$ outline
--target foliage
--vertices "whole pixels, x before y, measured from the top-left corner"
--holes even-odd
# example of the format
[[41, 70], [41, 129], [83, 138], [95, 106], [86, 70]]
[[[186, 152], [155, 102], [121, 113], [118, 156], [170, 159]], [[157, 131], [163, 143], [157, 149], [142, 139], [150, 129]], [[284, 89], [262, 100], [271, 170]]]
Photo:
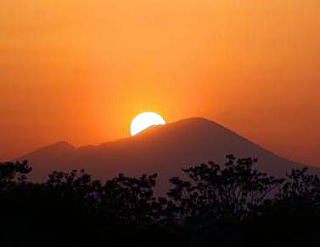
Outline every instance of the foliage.
[[306, 169], [293, 170], [284, 178], [274, 178], [253, 168], [257, 160], [249, 158], [237, 159], [232, 155], [228, 155], [225, 164], [221, 165], [211, 162], [183, 169], [186, 179], [175, 177], [170, 179], [171, 187], [166, 197], [157, 197], [154, 193], [157, 174], [128, 177], [122, 174], [104, 182], [92, 179], [85, 171], [53, 172], [46, 181], [39, 183], [30, 181], [27, 177], [31, 169], [27, 162], [10, 162], [0, 163], [0, 238], [1, 246], [151, 246], [177, 245], [182, 246], [274, 246], [278, 245], [289, 246], [318, 246], [320, 242], [320, 232], [316, 226], [320, 219], [320, 180], [317, 175], [309, 174]]
[[226, 217], [240, 219], [246, 216], [250, 209], [259, 205], [265, 200], [266, 196], [282, 183], [283, 179], [276, 179], [266, 174], [253, 169], [252, 167], [258, 160], [249, 158], [236, 160], [233, 155], [228, 155], [226, 164], [222, 167], [212, 162], [198, 166], [188, 168], [183, 170], [189, 178], [186, 182], [177, 177], [172, 178], [171, 183], [175, 186], [168, 193], [175, 206], [178, 213], [177, 218], [185, 217], [201, 216], [201, 218], [214, 217], [218, 220]]

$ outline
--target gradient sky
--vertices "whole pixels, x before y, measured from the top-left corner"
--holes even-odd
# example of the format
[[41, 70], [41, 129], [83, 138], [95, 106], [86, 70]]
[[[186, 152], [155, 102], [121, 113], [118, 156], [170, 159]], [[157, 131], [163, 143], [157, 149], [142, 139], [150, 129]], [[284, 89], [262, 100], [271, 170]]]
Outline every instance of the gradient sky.
[[77, 145], [95, 144], [129, 135], [130, 120], [138, 113], [144, 111], [155, 111], [161, 113], [169, 122], [189, 117], [201, 116], [218, 122], [246, 137], [286, 157], [307, 163], [320, 164], [319, 148], [320, 144], [320, 0], [314, 0], [102, 0], [9, 0], [0, 4], [0, 159], [12, 158], [41, 146], [64, 140]]

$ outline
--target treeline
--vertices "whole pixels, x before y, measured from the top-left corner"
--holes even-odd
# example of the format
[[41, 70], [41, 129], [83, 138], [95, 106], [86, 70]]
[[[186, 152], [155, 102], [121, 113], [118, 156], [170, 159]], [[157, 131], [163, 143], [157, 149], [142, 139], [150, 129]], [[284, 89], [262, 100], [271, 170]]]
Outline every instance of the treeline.
[[232, 155], [228, 155], [226, 163], [222, 165], [211, 162], [183, 169], [187, 179], [176, 177], [170, 178], [171, 188], [165, 197], [157, 197], [154, 193], [157, 174], [128, 177], [122, 174], [105, 182], [94, 180], [85, 171], [53, 172], [44, 183], [37, 183], [30, 181], [27, 176], [32, 171], [27, 162], [12, 162], [0, 163], [0, 246], [137, 246], [141, 247], [154, 246], [276, 246], [320, 246], [320, 178], [316, 175], [308, 174], [306, 169], [290, 171], [285, 178], [275, 178], [254, 169], [255, 159], [238, 159]]

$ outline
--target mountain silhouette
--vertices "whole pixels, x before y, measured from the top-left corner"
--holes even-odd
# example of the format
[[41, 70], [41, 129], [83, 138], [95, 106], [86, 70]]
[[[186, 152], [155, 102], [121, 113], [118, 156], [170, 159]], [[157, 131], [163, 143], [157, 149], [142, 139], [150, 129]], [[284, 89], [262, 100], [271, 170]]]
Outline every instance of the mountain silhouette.
[[301, 164], [290, 161], [277, 155], [250, 141], [214, 122], [201, 118], [191, 118], [171, 123], [161, 126], [155, 126], [148, 129], [135, 136], [101, 144], [96, 146], [87, 146], [77, 148], [65, 142], [60, 142], [53, 145], [42, 148], [21, 157], [17, 160], [28, 160], [33, 168], [32, 177], [36, 179], [43, 179], [46, 175], [54, 170], [58, 170], [69, 171], [73, 169], [84, 169], [95, 177], [100, 179], [109, 178], [115, 176], [119, 173], [132, 176], [140, 175], [143, 173], [159, 173], [158, 183], [163, 184], [169, 177], [181, 175], [181, 168], [192, 165], [196, 165], [208, 161], [223, 162], [227, 154], [233, 154], [238, 157], [249, 157], [258, 158], [259, 161], [256, 168], [271, 175], [278, 176], [284, 176], [286, 172], [294, 168], [301, 168], [305, 166]]

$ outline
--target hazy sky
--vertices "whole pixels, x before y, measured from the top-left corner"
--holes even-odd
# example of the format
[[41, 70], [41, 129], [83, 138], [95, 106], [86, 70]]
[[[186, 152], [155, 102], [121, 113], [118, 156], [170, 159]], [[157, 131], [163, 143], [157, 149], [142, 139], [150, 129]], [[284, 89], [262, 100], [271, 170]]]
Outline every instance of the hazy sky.
[[219, 122], [254, 141], [284, 156], [304, 162], [320, 164], [319, 148], [320, 144], [320, 0], [314, 0], [102, 0], [11, 0], [1, 2], [0, 20], [0, 158], [10, 158], [32, 150], [40, 146], [63, 140], [79, 145], [94, 144], [123, 137], [129, 135], [129, 122], [137, 113], [148, 110], [159, 112], [169, 121], [190, 117], [201, 116]]

